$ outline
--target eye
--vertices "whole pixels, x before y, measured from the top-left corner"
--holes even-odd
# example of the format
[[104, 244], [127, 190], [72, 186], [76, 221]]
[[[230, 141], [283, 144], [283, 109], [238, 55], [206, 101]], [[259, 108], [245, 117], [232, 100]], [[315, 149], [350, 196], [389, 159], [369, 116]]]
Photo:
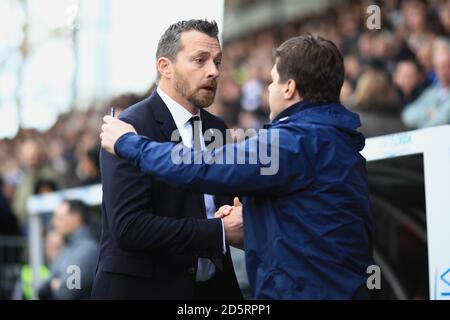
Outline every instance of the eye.
[[204, 63], [204, 59], [202, 58], [195, 58], [194, 61], [200, 64]]
[[221, 61], [215, 61], [215, 63], [216, 67], [220, 67], [222, 63]]

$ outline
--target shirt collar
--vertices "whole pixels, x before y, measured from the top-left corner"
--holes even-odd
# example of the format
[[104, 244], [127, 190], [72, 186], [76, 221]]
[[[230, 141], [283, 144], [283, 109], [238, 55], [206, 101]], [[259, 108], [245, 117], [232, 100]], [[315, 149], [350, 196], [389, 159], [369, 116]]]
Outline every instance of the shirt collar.
[[161, 98], [168, 108], [171, 114], [178, 129], [183, 128], [186, 123], [194, 116], [200, 117], [200, 110], [199, 108], [196, 114], [191, 114], [188, 110], [178, 103], [168, 95], [159, 87], [157, 87], [157, 92]]

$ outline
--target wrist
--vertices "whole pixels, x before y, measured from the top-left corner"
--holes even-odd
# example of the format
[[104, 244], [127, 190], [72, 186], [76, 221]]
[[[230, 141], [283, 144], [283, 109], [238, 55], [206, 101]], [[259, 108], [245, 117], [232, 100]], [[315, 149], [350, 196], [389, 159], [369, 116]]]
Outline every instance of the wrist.
[[137, 136], [137, 134], [133, 132], [127, 132], [119, 137], [115, 143], [114, 146], [114, 152], [117, 156], [122, 157], [123, 157], [122, 151], [123, 151], [125, 146], [128, 144], [130, 138], [131, 140], [133, 136]]

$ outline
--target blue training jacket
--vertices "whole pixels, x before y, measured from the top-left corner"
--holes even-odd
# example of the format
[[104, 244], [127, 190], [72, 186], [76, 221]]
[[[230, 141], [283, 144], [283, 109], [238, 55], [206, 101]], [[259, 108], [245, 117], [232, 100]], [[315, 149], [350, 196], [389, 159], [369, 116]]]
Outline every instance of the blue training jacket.
[[[244, 237], [247, 271], [254, 299], [346, 299], [359, 298], [360, 288], [365, 288], [367, 277], [367, 267], [372, 264], [372, 239], [373, 225], [370, 208], [365, 160], [360, 154], [365, 142], [363, 135], [356, 130], [361, 124], [358, 116], [337, 103], [314, 105], [305, 100], [290, 107], [277, 116], [267, 128], [267, 134], [259, 134], [239, 143], [226, 145], [215, 150], [212, 155], [219, 157], [231, 153], [245, 155], [245, 164], [210, 164], [203, 162], [199, 164], [174, 163], [172, 156], [175, 143], [159, 143], [132, 133], [125, 134], [115, 143], [115, 152], [154, 177], [176, 186], [188, 188], [199, 193], [241, 195], [244, 208]], [[273, 174], [262, 174], [261, 169], [271, 166], [265, 160], [250, 161], [258, 148], [276, 151], [271, 153], [278, 161], [278, 170]], [[192, 149], [192, 157], [198, 155]]]

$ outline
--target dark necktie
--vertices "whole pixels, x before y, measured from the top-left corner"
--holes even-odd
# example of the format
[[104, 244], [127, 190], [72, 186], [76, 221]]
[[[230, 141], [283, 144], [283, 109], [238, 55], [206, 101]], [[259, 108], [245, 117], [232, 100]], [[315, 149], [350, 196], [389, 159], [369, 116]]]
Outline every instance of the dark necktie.
[[190, 118], [189, 121], [191, 123], [192, 131], [192, 137], [193, 141], [192, 144], [192, 148], [197, 151], [201, 151], [200, 128], [201, 121], [200, 120], [199, 116], [194, 116]]
[[[201, 144], [200, 135], [202, 134], [200, 131], [200, 127], [201, 121], [199, 116], [194, 116], [189, 119], [190, 124], [191, 122], [192, 132], [192, 148], [197, 151], [201, 151]], [[211, 258], [217, 269], [221, 270], [222, 272], [223, 268], [223, 262], [222, 255], [217, 255], [219, 256], [211, 257]], [[205, 196], [201, 195], [201, 200], [203, 208], [204, 206], [204, 197]], [[201, 157], [201, 154], [197, 155]]]

